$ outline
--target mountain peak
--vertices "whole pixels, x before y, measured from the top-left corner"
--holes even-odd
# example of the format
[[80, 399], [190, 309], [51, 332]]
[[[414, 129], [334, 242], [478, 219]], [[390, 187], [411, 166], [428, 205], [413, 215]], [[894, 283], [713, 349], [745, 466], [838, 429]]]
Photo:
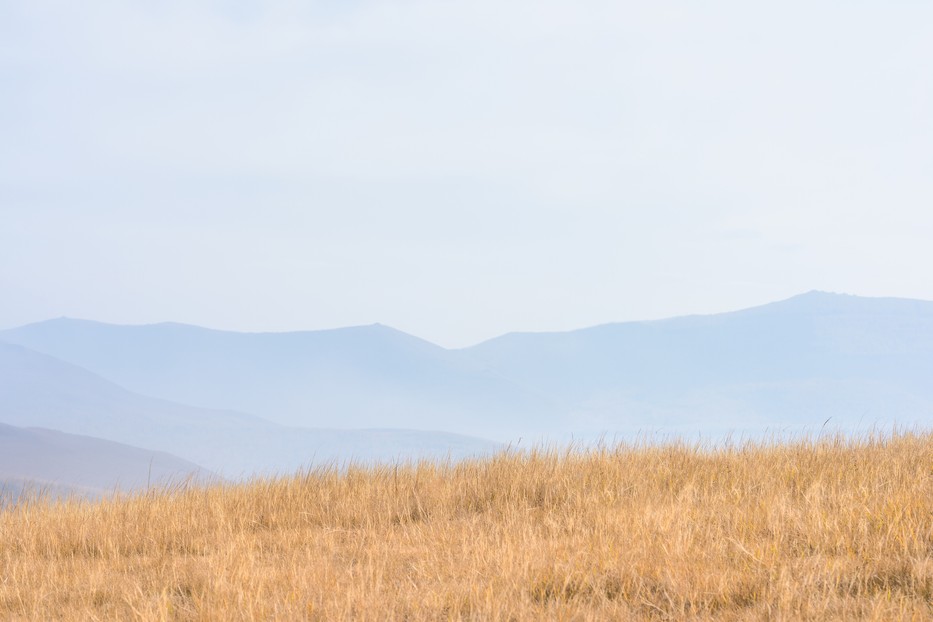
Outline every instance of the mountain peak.
[[887, 314], [899, 312], [910, 313], [933, 310], [933, 302], [921, 300], [893, 297], [872, 297], [816, 290], [812, 290], [805, 293], [780, 301], [755, 308], [760, 310], [767, 309], [805, 313], [860, 313]]
[[835, 307], [855, 303], [860, 300], [866, 300], [866, 298], [844, 293], [840, 293], [814, 289], [764, 306], [769, 307], [775, 305], [785, 307], [790, 306], [794, 306], [813, 309], [818, 308], [825, 308], [831, 306]]

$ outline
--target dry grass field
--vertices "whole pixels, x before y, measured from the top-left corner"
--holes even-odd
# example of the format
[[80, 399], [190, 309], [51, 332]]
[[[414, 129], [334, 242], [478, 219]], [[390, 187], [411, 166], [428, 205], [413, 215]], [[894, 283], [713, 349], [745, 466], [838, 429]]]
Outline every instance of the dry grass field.
[[9, 620], [788, 620], [933, 620], [933, 433], [904, 433], [891, 436], [708, 448], [677, 444], [570, 451], [512, 452], [461, 464], [318, 470], [287, 479], [158, 492], [94, 503], [35, 500], [0, 512], [0, 619]]

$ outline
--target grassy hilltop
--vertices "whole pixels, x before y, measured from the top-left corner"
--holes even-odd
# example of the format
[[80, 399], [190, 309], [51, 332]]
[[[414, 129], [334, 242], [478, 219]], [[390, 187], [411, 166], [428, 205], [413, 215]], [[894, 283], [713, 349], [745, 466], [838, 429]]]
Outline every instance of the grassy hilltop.
[[284, 479], [161, 492], [97, 502], [31, 501], [0, 512], [0, 619], [21, 620], [538, 620], [715, 619], [719, 620], [930, 619], [933, 615], [933, 433], [855, 439], [830, 438], [789, 444], [771, 443], [711, 449], [684, 445], [626, 447], [564, 452], [509, 453], [454, 465], [423, 463], [413, 466], [319, 470]]

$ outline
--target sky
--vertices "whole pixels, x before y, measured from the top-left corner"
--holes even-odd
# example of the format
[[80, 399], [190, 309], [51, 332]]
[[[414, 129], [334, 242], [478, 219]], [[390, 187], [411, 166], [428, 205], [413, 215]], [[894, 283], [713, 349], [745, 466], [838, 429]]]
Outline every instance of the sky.
[[317, 329], [381, 322], [448, 347], [466, 346], [510, 331], [566, 330], [602, 323], [724, 311], [762, 304], [814, 289], [865, 295], [933, 299], [933, 12], [933, 4], [919, 1], [643, 2], [588, 0], [97, 1], [0, 0], [0, 329], [63, 315], [126, 324], [175, 321], [233, 330]]

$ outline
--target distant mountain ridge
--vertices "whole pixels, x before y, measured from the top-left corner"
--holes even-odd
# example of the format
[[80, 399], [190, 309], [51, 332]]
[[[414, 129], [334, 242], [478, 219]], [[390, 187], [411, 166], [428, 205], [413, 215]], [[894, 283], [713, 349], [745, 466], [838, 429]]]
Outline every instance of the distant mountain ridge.
[[596, 428], [623, 429], [655, 427], [720, 431], [817, 424], [829, 417], [846, 426], [856, 423], [933, 422], [933, 391], [929, 381], [933, 372], [933, 302], [890, 298], [875, 299], [819, 292], [811, 292], [779, 302], [729, 313], [603, 325], [569, 332], [506, 335], [464, 350], [472, 356], [531, 389], [542, 391]]
[[78, 320], [53, 320], [0, 332], [0, 341], [16, 343], [78, 365], [137, 393], [208, 408], [260, 415], [283, 425], [306, 427], [368, 427], [442, 430], [509, 441], [651, 432], [722, 434], [817, 428], [828, 418], [843, 429], [893, 423], [929, 425], [933, 415], [933, 302], [809, 292], [783, 301], [727, 313], [605, 325], [558, 333], [511, 333], [465, 349], [449, 350], [381, 325], [289, 333], [232, 333], [176, 324], [117, 326]]
[[[705, 381], [718, 371], [730, 381], [766, 375], [810, 379], [815, 372], [829, 374], [860, 369], [873, 373], [886, 372], [878, 363], [889, 361], [881, 357], [898, 356], [917, 357], [916, 363], [928, 367], [933, 365], [933, 302], [893, 299], [876, 299], [812, 292], [783, 301], [730, 313], [690, 316], [651, 321], [608, 324], [572, 331], [553, 333], [511, 333], [464, 350], [509, 377], [529, 380], [536, 375], [528, 368], [555, 364], [560, 370], [560, 378], [548, 377], [547, 383], [568, 378], [567, 368], [582, 361], [615, 377], [661, 380], [665, 372], [688, 366], [694, 378]], [[893, 368], [899, 377], [906, 370]], [[916, 379], [929, 377], [924, 372]]]

